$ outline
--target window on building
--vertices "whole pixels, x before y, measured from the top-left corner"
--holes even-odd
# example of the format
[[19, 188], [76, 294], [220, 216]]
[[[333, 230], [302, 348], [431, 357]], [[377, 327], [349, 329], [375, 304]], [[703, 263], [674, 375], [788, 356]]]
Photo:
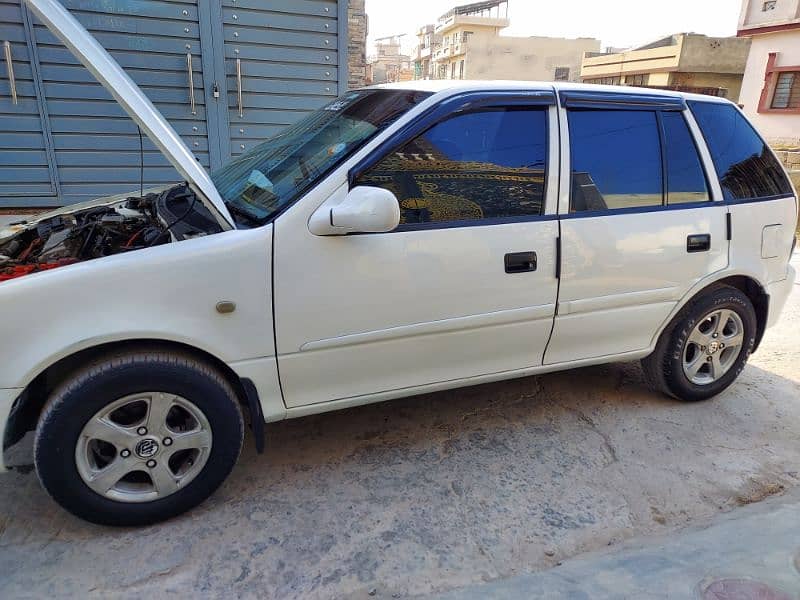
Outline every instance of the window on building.
[[570, 71], [569, 67], [555, 67], [554, 81], [568, 81], [570, 76]]
[[661, 116], [664, 133], [664, 150], [667, 178], [667, 204], [674, 204], [706, 201], [710, 200], [705, 174], [702, 165], [694, 140], [683, 115], [678, 112], [663, 112]]
[[461, 42], [463, 43], [468, 42], [469, 38], [475, 33], [472, 31], [463, 31], [461, 35]]
[[459, 64], [459, 79], [464, 79], [465, 60], [461, 60]]
[[571, 110], [568, 115], [572, 172], [571, 212], [629, 208], [661, 205], [663, 201], [661, 146], [656, 113], [648, 111], [596, 110]]
[[800, 109], [800, 72], [781, 72], [778, 77], [771, 106], [774, 109]]
[[637, 75], [627, 76], [626, 81], [629, 85], [638, 86], [646, 86], [649, 81], [649, 74], [635, 74]]
[[745, 118], [733, 105], [717, 103], [692, 101], [689, 105], [698, 123], [709, 148], [720, 182], [725, 200], [750, 199], [791, 194], [792, 190], [784, 171], [768, 147]]
[[584, 82], [607, 85], [620, 85], [622, 79], [618, 76], [613, 77], [604, 77], [589, 79], [585, 80]]
[[763, 1], [762, 9], [763, 13], [775, 9], [777, 4], [777, 0], [768, 0], [764, 2]]
[[456, 63], [454, 62], [452, 63], [451, 64], [450, 75], [450, 79], [455, 79], [456, 69]]
[[399, 150], [390, 154], [358, 179], [357, 184], [376, 186], [392, 190], [401, 205], [401, 224], [434, 223], [520, 217], [543, 214], [547, 152], [547, 112], [545, 108], [527, 108], [475, 112], [455, 116], [437, 124]]

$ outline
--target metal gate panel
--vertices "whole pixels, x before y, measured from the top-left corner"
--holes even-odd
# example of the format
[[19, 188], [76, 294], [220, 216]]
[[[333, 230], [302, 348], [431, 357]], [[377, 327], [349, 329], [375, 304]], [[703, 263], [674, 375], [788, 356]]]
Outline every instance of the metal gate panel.
[[336, 1], [320, 0], [277, 0], [269, 2], [254, 0], [222, 0], [225, 85], [227, 93], [230, 146], [232, 156], [240, 154], [338, 95], [339, 87], [340, 6]]
[[58, 187], [54, 169], [52, 149], [47, 134], [47, 115], [42, 113], [42, 107], [38, 101], [40, 86], [35, 50], [29, 42], [27, 16], [21, 8], [19, 2], [12, 0], [0, 0], [0, 207], [11, 206], [36, 206], [56, 203]]
[[[346, 54], [347, 1], [338, 0], [60, 0], [112, 55], [155, 104], [205, 168], [215, 168], [329, 101], [346, 85]], [[0, 44], [7, 38], [12, 47], [19, 103], [11, 104], [7, 73], [0, 61], [0, 206], [40, 206], [71, 203], [109, 194], [139, 190], [141, 146], [145, 187], [175, 181], [179, 176], [97, 81], [42, 24], [38, 24], [18, 0], [0, 0]]]
[[[178, 181], [178, 175], [146, 137], [140, 137], [137, 127], [99, 83], [44, 26], [37, 22], [34, 26], [34, 35], [40, 59], [45, 101], [49, 113], [63, 204], [71, 203], [104, 195], [138, 190], [142, 173], [145, 187]], [[193, 0], [128, 0], [110, 3], [104, 0], [62, 0], [63, 4], [100, 42], [144, 91], [206, 168], [210, 165], [204, 88], [206, 84], [201, 55], [201, 37], [197, 2]], [[140, 165], [140, 143], [144, 159]]]

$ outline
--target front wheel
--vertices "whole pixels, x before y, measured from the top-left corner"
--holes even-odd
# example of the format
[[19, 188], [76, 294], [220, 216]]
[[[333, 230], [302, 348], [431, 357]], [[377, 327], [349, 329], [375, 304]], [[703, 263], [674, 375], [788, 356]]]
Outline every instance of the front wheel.
[[694, 401], [706, 399], [720, 393], [733, 383], [743, 369], [755, 343], [757, 324], [755, 312], [749, 298], [737, 288], [722, 286], [703, 295], [686, 306], [663, 333], [653, 353], [641, 362], [647, 378], [652, 387], [681, 400]]
[[144, 525], [172, 517], [199, 504], [217, 488], [233, 468], [242, 446], [243, 419], [235, 393], [225, 378], [214, 369], [190, 355], [155, 350], [123, 353], [97, 362], [74, 375], [54, 392], [44, 410], [36, 431], [34, 457], [37, 473], [44, 487], [57, 502], [77, 516], [96, 523], [115, 525]]

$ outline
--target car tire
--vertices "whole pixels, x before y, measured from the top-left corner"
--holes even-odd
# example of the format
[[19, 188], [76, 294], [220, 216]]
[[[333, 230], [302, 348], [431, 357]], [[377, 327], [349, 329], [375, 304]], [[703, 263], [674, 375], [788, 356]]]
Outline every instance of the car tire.
[[193, 508], [212, 494], [230, 473], [241, 451], [244, 433], [242, 413], [233, 387], [218, 370], [188, 353], [152, 349], [122, 352], [96, 361], [75, 373], [55, 389], [44, 408], [35, 433], [34, 462], [38, 476], [44, 488], [61, 506], [78, 517], [99, 524], [125, 526], [140, 526], [165, 520]]
[[[647, 381], [652, 388], [683, 401], [698, 401], [707, 399], [720, 393], [732, 384], [741, 372], [754, 348], [758, 325], [753, 305], [747, 296], [736, 288], [722, 285], [707, 292], [692, 301], [683, 308], [661, 335], [653, 353], [641, 362]], [[735, 343], [739, 344], [736, 351]]]

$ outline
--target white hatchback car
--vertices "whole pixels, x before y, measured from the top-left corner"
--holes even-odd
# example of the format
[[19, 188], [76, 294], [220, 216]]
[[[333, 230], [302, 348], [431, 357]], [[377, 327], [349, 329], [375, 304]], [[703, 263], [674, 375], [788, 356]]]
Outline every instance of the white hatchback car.
[[239, 456], [247, 414], [259, 449], [263, 447], [264, 423], [414, 394], [612, 361], [641, 360], [653, 388], [686, 401], [706, 399], [731, 385], [784, 305], [796, 275], [790, 264], [798, 207], [795, 193], [777, 159], [735, 105], [723, 99], [633, 88], [518, 82], [411, 82], [352, 91], [208, 176], [156, 109], [95, 40], [55, 0], [28, 0], [30, 6], [112, 93], [184, 177], [185, 182], [149, 193], [103, 199], [36, 217], [0, 234], [0, 337], [4, 349], [0, 372], [0, 413], [5, 449], [35, 430], [34, 461], [42, 484], [61, 506], [86, 519], [108, 524], [143, 524], [170, 517], [200, 503], [225, 479]]

